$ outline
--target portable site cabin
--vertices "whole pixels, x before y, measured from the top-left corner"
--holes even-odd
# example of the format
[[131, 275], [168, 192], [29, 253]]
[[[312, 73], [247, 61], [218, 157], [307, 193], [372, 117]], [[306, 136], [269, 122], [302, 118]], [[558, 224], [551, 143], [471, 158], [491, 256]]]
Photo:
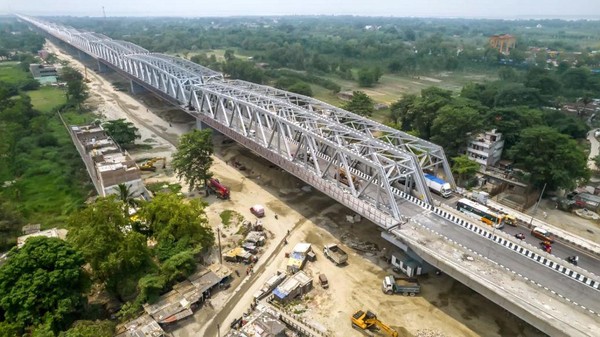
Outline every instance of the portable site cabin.
[[280, 302], [286, 302], [294, 299], [303, 295], [307, 293], [312, 289], [313, 285], [313, 279], [306, 274], [302, 270], [287, 279], [282, 283], [273, 291], [274, 299]]
[[417, 275], [421, 275], [423, 272], [421, 264], [415, 260], [414, 260], [409, 257], [398, 254], [392, 254], [391, 260], [391, 264], [397, 267], [409, 277], [413, 277]]

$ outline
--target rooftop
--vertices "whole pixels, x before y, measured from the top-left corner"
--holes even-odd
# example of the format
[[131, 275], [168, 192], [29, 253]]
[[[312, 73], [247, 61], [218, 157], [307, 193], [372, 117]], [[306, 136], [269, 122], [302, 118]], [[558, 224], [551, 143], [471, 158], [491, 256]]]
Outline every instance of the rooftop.
[[167, 336], [163, 330], [155, 320], [149, 315], [146, 314], [128, 322], [117, 328], [117, 332], [116, 337], [160, 337]]
[[17, 247], [20, 248], [25, 244], [26, 240], [32, 237], [43, 236], [51, 238], [59, 238], [64, 240], [66, 237], [68, 231], [65, 229], [51, 228], [53, 229], [50, 229], [29, 234], [18, 237], [17, 242]]

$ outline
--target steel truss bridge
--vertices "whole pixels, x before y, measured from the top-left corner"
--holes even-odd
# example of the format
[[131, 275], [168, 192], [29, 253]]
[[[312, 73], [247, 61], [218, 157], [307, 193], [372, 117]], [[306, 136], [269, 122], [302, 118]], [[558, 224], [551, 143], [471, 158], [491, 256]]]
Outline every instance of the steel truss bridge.
[[[579, 268], [567, 265], [560, 259], [545, 255], [535, 248], [515, 241], [503, 234], [479, 227], [435, 206], [423, 175], [424, 169], [437, 172], [454, 187], [454, 181], [442, 147], [309, 97], [249, 82], [225, 79], [221, 73], [180, 58], [152, 52], [129, 42], [112, 39], [101, 34], [85, 32], [36, 18], [18, 16], [60, 41], [97, 60], [100, 65], [107, 66], [128, 77], [134, 84], [147, 89], [170, 101], [197, 118], [199, 127], [209, 126], [257, 153], [380, 226], [389, 240], [404, 248], [410, 247], [430, 263], [549, 334], [568, 332], [573, 335], [600, 335], [600, 327], [587, 324], [582, 328], [577, 322], [600, 321], [600, 281], [597, 276]], [[541, 306], [529, 307], [516, 297], [510, 298], [502, 293], [503, 285], [495, 284], [495, 292], [484, 284], [494, 281], [472, 281], [475, 271], [454, 269], [442, 252], [428, 251], [427, 243], [409, 236], [408, 223], [433, 237], [455, 243], [457, 251], [478, 253], [493, 244], [494, 257], [485, 259], [522, 277], [524, 283], [533, 282], [547, 291], [550, 300], [566, 299], [577, 321]]]

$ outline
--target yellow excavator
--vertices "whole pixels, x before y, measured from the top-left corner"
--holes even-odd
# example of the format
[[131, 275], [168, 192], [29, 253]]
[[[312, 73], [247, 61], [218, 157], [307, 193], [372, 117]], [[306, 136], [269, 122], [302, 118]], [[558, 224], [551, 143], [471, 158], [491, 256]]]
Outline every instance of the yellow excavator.
[[144, 163], [140, 165], [140, 170], [145, 171], [150, 171], [155, 172], [157, 169], [154, 165], [156, 162], [162, 160], [163, 164], [162, 168], [164, 169], [166, 166], [166, 157], [156, 157], [150, 159]]
[[360, 310], [351, 316], [352, 325], [354, 329], [365, 331], [375, 327], [386, 332], [389, 336], [396, 337], [400, 335], [393, 329], [379, 320], [375, 314], [370, 311], [364, 311]]

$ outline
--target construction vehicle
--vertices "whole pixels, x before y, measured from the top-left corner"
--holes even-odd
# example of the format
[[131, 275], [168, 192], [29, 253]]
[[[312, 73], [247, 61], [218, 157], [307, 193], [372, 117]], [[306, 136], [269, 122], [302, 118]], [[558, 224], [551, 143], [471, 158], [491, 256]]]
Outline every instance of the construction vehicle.
[[342, 265], [347, 262], [348, 258], [348, 257], [347, 253], [340, 248], [340, 247], [335, 244], [329, 244], [324, 246], [323, 251], [324, 255], [328, 258], [332, 260], [336, 265]]
[[352, 326], [355, 329], [363, 331], [363, 332], [374, 328], [377, 328], [386, 332], [390, 336], [395, 337], [399, 336], [398, 332], [393, 329], [379, 320], [375, 314], [370, 311], [364, 311], [360, 310], [351, 316]]
[[[337, 173], [334, 177], [339, 181], [344, 184], [348, 186], [350, 186], [346, 172], [346, 170], [342, 168], [339, 168]], [[351, 175], [352, 182], [355, 188], [359, 188], [360, 187], [360, 183], [359, 179], [355, 176]]]
[[217, 196], [218, 198], [223, 199], [229, 199], [230, 195], [230, 191], [228, 188], [221, 184], [219, 180], [214, 178], [210, 178], [208, 182], [208, 186], [210, 190], [214, 192]]
[[388, 295], [395, 294], [402, 294], [405, 296], [414, 296], [419, 293], [420, 293], [421, 287], [417, 279], [411, 278], [402, 278], [396, 279], [393, 275], [389, 275], [383, 278], [382, 285], [382, 291]]
[[150, 171], [154, 172], [158, 169], [153, 165], [157, 162], [161, 160], [163, 161], [163, 165], [162, 168], [164, 169], [166, 166], [166, 157], [156, 157], [150, 159], [144, 163], [140, 165], [140, 170], [145, 171]]

